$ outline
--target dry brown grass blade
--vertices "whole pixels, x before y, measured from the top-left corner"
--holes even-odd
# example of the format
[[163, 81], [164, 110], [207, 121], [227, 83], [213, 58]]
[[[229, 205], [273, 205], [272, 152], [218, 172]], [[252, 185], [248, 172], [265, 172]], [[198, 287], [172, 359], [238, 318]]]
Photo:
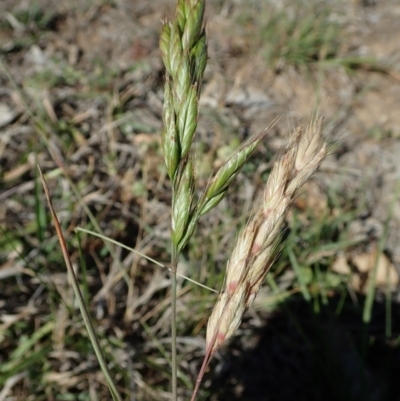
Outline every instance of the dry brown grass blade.
[[60, 245], [68, 272], [71, 278], [73, 288], [76, 295], [82, 316], [97, 358], [107, 382], [109, 389], [114, 401], [122, 401], [107, 365], [98, 340], [94, 330], [94, 328], [84, 302], [84, 299], [79, 287], [78, 281], [71, 262], [66, 243], [59, 221], [51, 201], [48, 187], [41, 170], [39, 166], [37, 166], [40, 174], [42, 183], [47, 201]]

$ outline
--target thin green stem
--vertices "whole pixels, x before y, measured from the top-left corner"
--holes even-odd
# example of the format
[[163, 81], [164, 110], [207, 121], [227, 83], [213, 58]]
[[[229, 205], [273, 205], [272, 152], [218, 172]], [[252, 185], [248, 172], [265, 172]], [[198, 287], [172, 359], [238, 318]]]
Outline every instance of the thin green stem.
[[171, 346], [172, 382], [172, 401], [177, 401], [177, 338], [176, 321], [177, 323], [176, 314], [177, 288], [177, 274], [178, 256], [178, 252], [177, 247], [173, 245], [172, 249], [171, 260]]

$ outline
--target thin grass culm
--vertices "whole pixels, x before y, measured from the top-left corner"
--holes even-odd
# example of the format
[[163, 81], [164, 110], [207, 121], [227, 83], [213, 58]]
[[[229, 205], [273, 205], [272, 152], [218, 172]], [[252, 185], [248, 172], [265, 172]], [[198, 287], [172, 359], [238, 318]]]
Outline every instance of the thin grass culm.
[[205, 5], [204, 1], [178, 1], [174, 21], [170, 22], [164, 21], [160, 41], [163, 62], [166, 69], [166, 77], [164, 97], [162, 145], [167, 171], [172, 183], [171, 258], [171, 335], [172, 400], [176, 401], [177, 395], [176, 304], [177, 267], [180, 251], [185, 243], [184, 238], [189, 224], [190, 214], [194, 193], [194, 174], [190, 151], [194, 134], [197, 126], [198, 110], [198, 99], [207, 59], [207, 47], [203, 19]]
[[264, 191], [261, 204], [253, 210], [252, 216], [240, 234], [227, 265], [223, 288], [209, 319], [207, 328], [206, 353], [196, 382], [196, 386], [192, 396], [192, 401], [195, 399], [206, 368], [215, 352], [231, 337], [240, 325], [244, 312], [251, 306], [271, 266], [274, 262], [282, 246], [282, 236], [283, 224], [288, 211], [298, 191], [317, 169], [326, 155], [327, 146], [322, 137], [322, 120], [318, 118], [310, 123], [305, 130], [299, 128], [295, 131], [280, 158], [275, 162]]

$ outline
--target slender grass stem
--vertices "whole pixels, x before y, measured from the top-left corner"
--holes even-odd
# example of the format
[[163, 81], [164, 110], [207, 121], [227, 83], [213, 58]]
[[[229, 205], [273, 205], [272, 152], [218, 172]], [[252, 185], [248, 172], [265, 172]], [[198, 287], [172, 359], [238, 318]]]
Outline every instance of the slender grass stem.
[[205, 356], [197, 378], [194, 390], [192, 394], [191, 401], [195, 401], [203, 378], [204, 377], [205, 371], [210, 361], [212, 356], [211, 353], [211, 349], [208, 349]]
[[172, 401], [177, 401], [177, 330], [176, 325], [177, 321], [176, 317], [177, 285], [177, 276], [178, 254], [177, 247], [173, 245], [172, 249], [171, 260], [171, 350], [172, 380]]

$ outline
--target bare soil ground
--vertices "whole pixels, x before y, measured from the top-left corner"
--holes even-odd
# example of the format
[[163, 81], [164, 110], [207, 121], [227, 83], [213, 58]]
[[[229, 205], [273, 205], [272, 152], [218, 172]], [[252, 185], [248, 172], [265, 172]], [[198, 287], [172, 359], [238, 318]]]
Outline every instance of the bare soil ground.
[[[0, 400], [32, 400], [109, 399], [79, 316], [47, 214], [36, 171], [37, 163], [44, 170], [70, 246], [74, 263], [87, 262], [86, 293], [103, 345], [127, 400], [169, 399], [169, 337], [168, 272], [118, 247], [107, 250], [101, 240], [85, 235], [78, 241], [73, 230], [78, 226], [94, 229], [84, 205], [92, 212], [104, 233], [168, 265], [168, 241], [170, 192], [159, 147], [163, 96], [163, 68], [158, 47], [161, 20], [174, 12], [173, 0], [53, 1], [1, 0], [0, 11], [0, 230], [0, 376], [4, 375]], [[346, 245], [315, 250], [303, 260], [323, 260], [328, 271], [345, 279], [351, 305], [337, 319], [337, 309], [321, 303], [319, 325], [301, 297], [289, 296], [284, 308], [272, 311], [269, 305], [273, 291], [266, 289], [248, 315], [240, 334], [223, 355], [217, 357], [201, 396], [205, 400], [257, 400], [400, 399], [400, 392], [389, 370], [400, 366], [398, 343], [400, 244], [400, 6], [398, 0], [313, 2], [309, 9], [292, 2], [234, 1], [209, 0], [207, 7], [209, 58], [201, 100], [201, 113], [196, 143], [200, 187], [205, 185], [209, 173], [236, 148], [237, 142], [281, 117], [225, 202], [200, 224], [198, 241], [186, 253], [181, 272], [216, 287], [239, 226], [264, 182], [274, 157], [298, 122], [307, 122], [316, 110], [325, 117], [326, 136], [334, 145], [318, 176], [296, 203], [296, 213], [305, 233], [316, 222], [352, 215], [337, 225], [329, 241], [338, 244], [345, 232]], [[204, 343], [204, 328], [214, 298], [181, 282], [180, 306], [181, 399], [187, 399], [201, 360]], [[360, 310], [364, 304], [369, 279], [375, 267], [379, 277], [369, 340], [377, 344], [364, 360], [357, 351], [364, 334]], [[296, 278], [288, 269], [276, 275], [280, 292], [299, 293]], [[323, 291], [313, 280], [309, 286], [332, 306], [342, 302], [340, 290]], [[314, 21], [310, 31], [284, 29], [286, 21]], [[334, 26], [332, 38], [319, 41], [328, 25]], [[388, 319], [384, 301], [389, 292], [392, 318]], [[273, 16], [278, 19], [278, 28], [269, 29]], [[312, 246], [302, 236], [301, 247]], [[314, 341], [330, 347], [313, 348]], [[120, 267], [130, 276], [125, 283]], [[76, 185], [81, 199], [73, 192], [72, 183]], [[339, 381], [344, 387], [331, 393]]]

